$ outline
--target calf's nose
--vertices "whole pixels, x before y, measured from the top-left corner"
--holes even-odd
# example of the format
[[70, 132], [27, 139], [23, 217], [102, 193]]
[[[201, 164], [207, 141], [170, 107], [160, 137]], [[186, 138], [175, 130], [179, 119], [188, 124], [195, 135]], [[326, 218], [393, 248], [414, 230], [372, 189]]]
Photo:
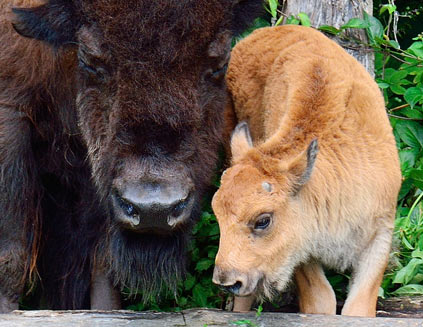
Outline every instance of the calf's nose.
[[115, 190], [113, 197], [116, 218], [123, 228], [139, 232], [144, 232], [148, 231], [157, 232], [169, 232], [179, 223], [185, 220], [190, 216], [194, 200], [192, 186], [179, 183], [153, 182], [140, 182], [136, 183], [130, 183]]
[[242, 276], [237, 272], [232, 270], [230, 271], [226, 271], [222, 270], [219, 266], [215, 266], [213, 274], [213, 280], [212, 278], [213, 283], [220, 287], [222, 289], [236, 295], [240, 295], [244, 285]]

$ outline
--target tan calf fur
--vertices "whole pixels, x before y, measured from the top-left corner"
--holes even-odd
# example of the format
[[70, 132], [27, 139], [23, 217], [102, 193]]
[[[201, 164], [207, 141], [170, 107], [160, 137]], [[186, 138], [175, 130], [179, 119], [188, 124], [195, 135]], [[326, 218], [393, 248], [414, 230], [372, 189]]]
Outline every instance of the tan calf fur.
[[223, 174], [220, 188], [214, 197], [212, 205], [220, 226], [221, 235], [213, 281], [225, 287], [236, 295], [250, 298], [235, 302], [235, 310], [248, 310], [253, 296], [271, 298], [275, 293], [283, 290], [295, 274], [301, 312], [335, 314], [336, 306], [335, 295], [324, 274], [322, 265], [342, 271], [352, 269], [349, 293], [341, 314], [360, 316], [374, 316], [378, 291], [390, 251], [397, 196], [402, 183], [396, 146], [380, 91], [371, 77], [359, 63], [339, 46], [319, 32], [310, 28], [295, 26], [258, 29], [234, 48], [227, 75], [227, 84], [231, 97], [227, 115], [239, 122], [231, 137], [232, 166]]

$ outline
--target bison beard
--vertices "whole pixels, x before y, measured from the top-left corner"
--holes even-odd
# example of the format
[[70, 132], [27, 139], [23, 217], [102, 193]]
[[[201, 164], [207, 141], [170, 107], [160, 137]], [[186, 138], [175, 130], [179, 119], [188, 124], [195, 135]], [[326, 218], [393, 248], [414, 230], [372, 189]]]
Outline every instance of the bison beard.
[[[188, 223], [183, 226], [179, 226], [172, 234], [166, 235], [160, 235], [147, 233], [139, 234], [123, 230], [113, 223], [106, 237], [100, 244], [97, 250], [96, 259], [101, 261], [108, 270], [108, 275], [114, 282], [116, 286], [120, 286], [121, 290], [127, 287], [130, 296], [140, 295], [136, 290], [142, 290], [141, 295], [143, 302], [147, 302], [157, 295], [165, 288], [167, 288], [176, 295], [176, 288], [179, 281], [185, 276], [186, 268], [186, 252], [187, 246], [190, 240], [189, 233], [195, 220], [191, 219]], [[198, 217], [200, 211], [198, 207], [193, 210], [191, 217]]]
[[142, 290], [141, 296], [143, 301], [146, 302], [157, 296], [164, 287], [169, 288], [175, 294], [177, 284], [185, 274], [186, 253], [185, 252], [188, 241], [187, 233], [182, 230], [170, 235], [162, 236], [147, 234], [140, 236], [123, 231], [117, 228], [113, 228], [107, 241], [106, 248], [106, 255], [104, 260], [110, 260], [105, 264], [108, 268], [108, 273], [112, 280], [122, 288], [127, 287], [131, 295], [135, 295], [135, 290]]

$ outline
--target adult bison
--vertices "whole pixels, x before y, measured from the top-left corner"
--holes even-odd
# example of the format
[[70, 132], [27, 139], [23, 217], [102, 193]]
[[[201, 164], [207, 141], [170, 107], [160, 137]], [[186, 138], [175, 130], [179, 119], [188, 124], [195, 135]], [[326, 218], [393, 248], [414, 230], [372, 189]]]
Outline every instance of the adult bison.
[[45, 3], [37, 0], [8, 0], [0, 3], [0, 168], [0, 313], [16, 308], [25, 282], [38, 276], [50, 308], [116, 308], [120, 306], [118, 288], [140, 288], [147, 298], [164, 284], [172, 286], [183, 274], [185, 251], [190, 229], [199, 213], [199, 203], [215, 165], [225, 98], [223, 78], [230, 48], [231, 35], [244, 28], [261, 8], [261, 0], [86, 0], [51, 0]]

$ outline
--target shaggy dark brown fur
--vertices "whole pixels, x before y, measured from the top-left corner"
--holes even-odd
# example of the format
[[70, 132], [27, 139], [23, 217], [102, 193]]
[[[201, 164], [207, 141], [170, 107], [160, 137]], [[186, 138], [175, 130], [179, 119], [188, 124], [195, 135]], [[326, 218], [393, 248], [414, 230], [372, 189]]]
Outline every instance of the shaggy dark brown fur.
[[[228, 56], [231, 35], [243, 29], [261, 9], [261, 1], [257, 0], [111, 0], [81, 1], [52, 0], [44, 4], [37, 0], [11, 0], [0, 3], [0, 209], [0, 312], [15, 308], [26, 279], [38, 275], [50, 307], [69, 309], [85, 308], [89, 306], [90, 275], [94, 260], [105, 267], [113, 285], [121, 287], [140, 288], [147, 298], [164, 284], [171, 285], [184, 274], [185, 249], [191, 227], [199, 213], [199, 202], [211, 177], [220, 140], [225, 89], [223, 75]], [[154, 232], [136, 234], [121, 228], [114, 218], [115, 214], [111, 200], [117, 180], [130, 178], [132, 174], [141, 179], [157, 175], [165, 179], [179, 175], [193, 181], [195, 203], [189, 219], [179, 224], [171, 235], [156, 236]]]

